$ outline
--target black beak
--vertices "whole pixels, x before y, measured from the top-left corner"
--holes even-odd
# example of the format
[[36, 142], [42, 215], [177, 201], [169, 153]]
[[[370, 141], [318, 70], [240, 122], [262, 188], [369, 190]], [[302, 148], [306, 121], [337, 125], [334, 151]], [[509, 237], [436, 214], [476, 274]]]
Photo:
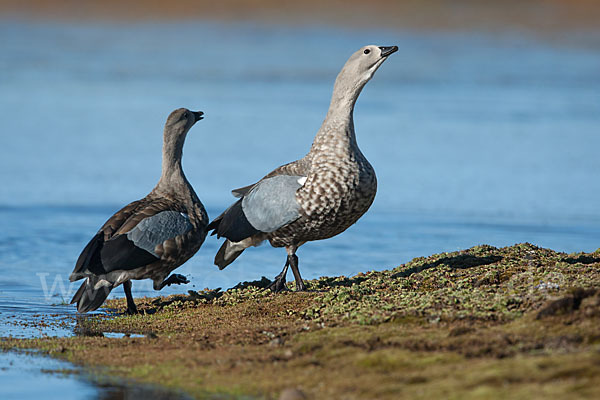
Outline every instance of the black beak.
[[195, 112], [191, 112], [194, 114], [195, 118], [195, 122], [196, 122], [203, 119], [203, 117], [204, 113], [202, 111], [199, 111]]
[[390, 46], [386, 47], [384, 46], [380, 46], [381, 53], [381, 57], [386, 57], [394, 53], [394, 52], [398, 51], [398, 47], [396, 46]]

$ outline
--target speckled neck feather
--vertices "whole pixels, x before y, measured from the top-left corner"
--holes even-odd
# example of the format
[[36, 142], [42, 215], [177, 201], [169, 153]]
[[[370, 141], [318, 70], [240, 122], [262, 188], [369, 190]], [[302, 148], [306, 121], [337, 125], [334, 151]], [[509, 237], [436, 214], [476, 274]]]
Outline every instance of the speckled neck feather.
[[358, 150], [355, 134], [353, 118], [353, 113], [356, 102], [365, 84], [371, 79], [358, 76], [354, 74], [345, 66], [338, 75], [335, 82], [329, 109], [326, 115], [325, 119], [316, 135], [308, 157], [314, 153], [340, 147], [341, 144], [346, 144], [349, 150]]

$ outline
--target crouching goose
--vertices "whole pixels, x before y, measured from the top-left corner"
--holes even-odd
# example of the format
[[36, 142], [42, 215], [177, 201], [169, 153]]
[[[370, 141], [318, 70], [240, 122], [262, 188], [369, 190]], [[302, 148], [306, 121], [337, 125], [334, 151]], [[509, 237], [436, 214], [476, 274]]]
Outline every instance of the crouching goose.
[[208, 216], [203, 206], [183, 172], [181, 163], [183, 146], [188, 131], [195, 123], [203, 118], [203, 113], [180, 108], [170, 114], [165, 125], [162, 155], [162, 174], [155, 188], [143, 199], [131, 203], [114, 214], [84, 248], [70, 277], [70, 282], [86, 278], [70, 303], [77, 303], [78, 312], [94, 311], [101, 306], [112, 289], [122, 284], [127, 300], [127, 312], [131, 314], [138, 313], [131, 292], [131, 280], [148, 278], [154, 281], [153, 286], [156, 291], [167, 285], [189, 283], [183, 275], [174, 274], [167, 278], [171, 272], [195, 254], [205, 239]]
[[284, 290], [288, 266], [293, 270], [297, 290], [306, 290], [299, 271], [296, 250], [305, 242], [329, 238], [341, 233], [354, 223], [368, 210], [376, 194], [376, 176], [374, 170], [360, 150], [356, 142], [353, 118], [353, 110], [360, 92], [387, 57], [398, 50], [397, 46], [385, 47], [370, 45], [360, 49], [349, 58], [336, 79], [329, 110], [308, 154], [301, 159], [279, 167], [254, 184], [233, 191], [234, 196], [240, 199], [209, 224], [208, 229], [214, 234], [227, 239], [216, 254], [215, 263], [221, 270], [235, 260], [246, 248], [257, 245], [267, 239], [273, 247], [285, 247], [288, 255], [283, 271], [276, 277], [270, 288], [274, 291]]

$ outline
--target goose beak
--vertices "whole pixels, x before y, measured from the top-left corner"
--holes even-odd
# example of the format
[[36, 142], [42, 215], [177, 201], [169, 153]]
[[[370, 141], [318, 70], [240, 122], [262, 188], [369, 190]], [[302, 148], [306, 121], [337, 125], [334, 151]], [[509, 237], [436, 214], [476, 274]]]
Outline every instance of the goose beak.
[[396, 46], [380, 46], [379, 48], [381, 51], [381, 57], [386, 57], [392, 54], [397, 51], [398, 51], [398, 47]]
[[205, 114], [201, 111], [195, 111], [197, 112], [193, 112], [193, 113], [195, 117], [195, 122], [196, 122], [203, 119], [203, 116]]

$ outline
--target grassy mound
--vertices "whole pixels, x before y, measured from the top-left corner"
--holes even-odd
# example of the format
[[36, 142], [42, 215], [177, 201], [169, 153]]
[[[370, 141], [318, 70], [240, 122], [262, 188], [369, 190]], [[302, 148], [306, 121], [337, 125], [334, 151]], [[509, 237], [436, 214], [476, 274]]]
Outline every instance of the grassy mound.
[[[376, 398], [381, 399], [446, 397], [451, 398], [547, 398], [576, 397], [600, 398], [600, 251], [567, 255], [526, 243], [500, 249], [483, 245], [463, 251], [417, 258], [392, 270], [365, 273], [352, 277], [326, 277], [307, 282], [309, 292], [273, 294], [264, 288], [269, 280], [245, 283], [227, 291], [211, 290], [167, 297], [136, 299], [142, 315], [130, 316], [118, 314], [81, 318], [77, 322], [78, 336], [69, 338], [5, 339], [0, 342], [3, 348], [37, 348], [86, 367], [93, 371], [182, 390], [197, 398], [210, 398], [216, 392], [220, 398]], [[103, 336], [107, 331], [145, 335], [117, 339]], [[108, 306], [124, 312], [125, 300], [114, 300]]]

